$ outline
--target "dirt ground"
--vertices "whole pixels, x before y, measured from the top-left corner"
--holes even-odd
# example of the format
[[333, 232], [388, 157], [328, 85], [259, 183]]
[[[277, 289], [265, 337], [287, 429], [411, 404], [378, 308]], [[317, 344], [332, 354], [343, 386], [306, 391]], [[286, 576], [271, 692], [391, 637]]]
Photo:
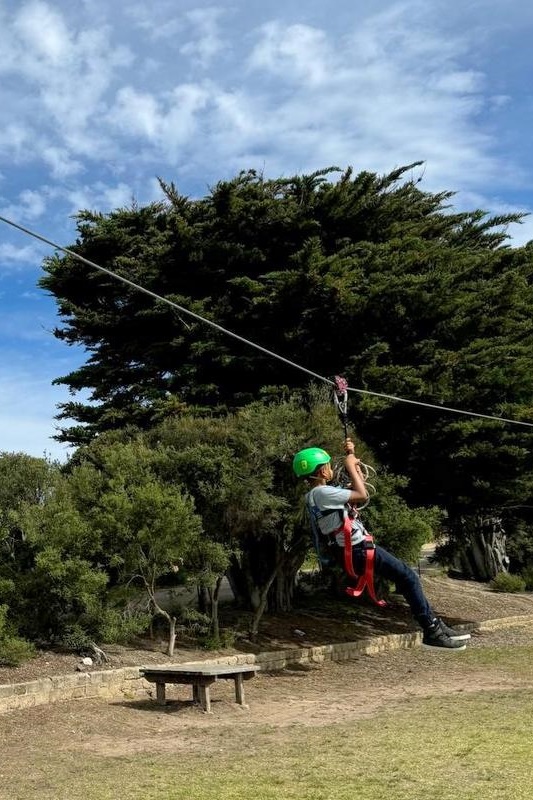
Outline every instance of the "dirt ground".
[[[234, 647], [223, 650], [199, 649], [179, 640], [172, 660], [165, 652], [165, 642], [160, 640], [145, 640], [133, 646], [105, 646], [108, 663], [96, 665], [88, 669], [111, 669], [127, 666], [174, 663], [205, 659], [241, 652], [257, 652], [355, 641], [375, 635], [413, 631], [418, 629], [401, 597], [392, 596], [387, 609], [380, 609], [373, 605], [347, 599], [339, 604], [331, 605], [323, 598], [301, 600], [293, 614], [265, 615], [261, 624], [259, 641], [252, 644], [246, 637], [245, 626], [238, 612], [228, 608], [223, 615], [232, 627], [242, 628], [242, 635], [237, 637]], [[455, 580], [437, 574], [422, 576], [424, 588], [436, 612], [451, 624], [465, 624], [470, 627], [482, 621], [533, 614], [533, 593], [523, 594], [494, 593], [485, 585], [471, 581]], [[55, 675], [75, 672], [80, 665], [80, 655], [42, 651], [33, 659], [16, 668], [0, 667], [0, 684], [17, 683]]]
[[[44, 741], [50, 752], [69, 754], [83, 753], [113, 759], [139, 754], [168, 755], [232, 752], [246, 745], [249, 751], [252, 740], [282, 741], [298, 726], [321, 727], [373, 716], [386, 708], [390, 710], [424, 698], [457, 696], [458, 701], [469, 693], [532, 690], [533, 670], [529, 661], [533, 639], [533, 620], [527, 625], [474, 634], [466, 651], [457, 653], [436, 652], [422, 647], [370, 656], [363, 655], [346, 662], [293, 667], [274, 673], [261, 672], [246, 684], [247, 708], [235, 704], [232, 682], [222, 681], [211, 689], [212, 713], [207, 715], [191, 702], [189, 687], [167, 687], [167, 706], [158, 706], [152, 697], [113, 701], [81, 700], [36, 707], [0, 715], [0, 737], [6, 764], [26, 764], [33, 754], [41, 753]], [[495, 662], [478, 663], [467, 656], [469, 652], [495, 646], [525, 648], [521, 669], [515, 671], [505, 670]]]
[[[276, 673], [261, 672], [245, 684], [247, 707], [236, 705], [232, 682], [220, 681], [211, 690], [212, 714], [206, 715], [191, 700], [189, 687], [168, 686], [166, 707], [157, 706], [151, 693], [134, 699], [69, 701], [0, 714], [0, 735], [6, 764], [24, 764], [42, 752], [43, 741], [50, 752], [114, 758], [144, 753], [176, 754], [222, 752], [250, 746], [251, 737], [284, 739], [296, 725], [318, 727], [374, 715], [385, 709], [424, 698], [466, 695], [473, 692], [517, 691], [533, 688], [533, 669], [530, 658], [533, 641], [533, 596], [494, 594], [476, 584], [434, 576], [423, 579], [426, 590], [437, 611], [451, 622], [473, 623], [524, 615], [521, 624], [474, 632], [465, 652], [443, 652], [420, 647], [368, 656], [362, 655], [345, 662], [293, 666]], [[262, 647], [301, 646], [308, 643], [325, 643], [335, 637], [357, 638], [378, 633], [415, 629], [405, 608], [398, 600], [385, 611], [363, 605], [346, 624], [315, 609], [295, 615], [266, 620]], [[77, 657], [43, 653], [28, 665], [1, 673], [0, 683], [76, 669]], [[166, 661], [162, 650], [115, 649], [111, 651], [111, 666]], [[515, 669], [479, 652], [493, 647], [513, 648], [519, 666]], [[184, 661], [213, 654], [180, 648], [174, 659]]]

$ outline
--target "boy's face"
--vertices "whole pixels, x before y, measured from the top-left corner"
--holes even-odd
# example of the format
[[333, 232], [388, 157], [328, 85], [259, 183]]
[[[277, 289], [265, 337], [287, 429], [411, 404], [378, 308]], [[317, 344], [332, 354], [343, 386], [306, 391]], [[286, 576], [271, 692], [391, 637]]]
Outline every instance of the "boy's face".
[[323, 479], [327, 482], [332, 481], [334, 473], [331, 465], [331, 461], [322, 466], [320, 472]]

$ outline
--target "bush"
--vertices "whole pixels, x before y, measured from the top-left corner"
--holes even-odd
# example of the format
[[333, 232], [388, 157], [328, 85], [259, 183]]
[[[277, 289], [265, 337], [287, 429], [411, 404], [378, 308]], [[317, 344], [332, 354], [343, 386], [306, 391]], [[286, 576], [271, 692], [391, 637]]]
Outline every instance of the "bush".
[[7, 620], [8, 608], [6, 605], [0, 605], [0, 666], [17, 666], [24, 661], [32, 658], [35, 654], [35, 649], [31, 643], [17, 636]]
[[521, 575], [525, 583], [525, 587], [526, 591], [533, 591], [533, 565], [530, 565], [522, 570]]
[[0, 638], [0, 666], [7, 667], [15, 667], [35, 656], [35, 647], [29, 642], [16, 636], [5, 636]]
[[516, 593], [525, 591], [526, 587], [526, 583], [523, 577], [505, 572], [501, 572], [490, 582], [490, 587], [494, 592]]
[[58, 643], [61, 648], [70, 652], [81, 653], [91, 648], [91, 637], [81, 625], [75, 623], [70, 625], [66, 626], [59, 639]]
[[141, 611], [110, 609], [106, 609], [100, 625], [100, 638], [103, 643], [126, 644], [146, 632], [152, 619], [152, 614]]

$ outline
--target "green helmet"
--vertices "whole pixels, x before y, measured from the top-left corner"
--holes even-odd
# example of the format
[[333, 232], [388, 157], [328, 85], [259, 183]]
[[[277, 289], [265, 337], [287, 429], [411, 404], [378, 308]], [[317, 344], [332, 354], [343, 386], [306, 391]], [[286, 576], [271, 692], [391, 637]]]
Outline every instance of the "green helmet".
[[331, 459], [327, 452], [320, 448], [312, 447], [300, 451], [293, 457], [293, 470], [297, 477], [312, 475], [319, 466], [329, 463]]

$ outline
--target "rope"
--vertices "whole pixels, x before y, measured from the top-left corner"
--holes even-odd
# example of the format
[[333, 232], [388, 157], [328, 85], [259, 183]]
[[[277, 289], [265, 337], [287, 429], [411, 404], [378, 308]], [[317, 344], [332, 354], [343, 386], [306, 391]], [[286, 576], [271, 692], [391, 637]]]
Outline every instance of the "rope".
[[[58, 244], [47, 238], [5, 217], [0, 215], [1, 221], [40, 241], [117, 280], [151, 297], [157, 301], [162, 302], [183, 313], [265, 354], [332, 386], [336, 386], [335, 382], [284, 357], [215, 323], [184, 307], [104, 267], [95, 263], [75, 252]], [[503, 423], [533, 428], [533, 423], [481, 413], [409, 399], [364, 389], [349, 387], [348, 391], [381, 398], [392, 401], [414, 405], [452, 413], [496, 421]]]

